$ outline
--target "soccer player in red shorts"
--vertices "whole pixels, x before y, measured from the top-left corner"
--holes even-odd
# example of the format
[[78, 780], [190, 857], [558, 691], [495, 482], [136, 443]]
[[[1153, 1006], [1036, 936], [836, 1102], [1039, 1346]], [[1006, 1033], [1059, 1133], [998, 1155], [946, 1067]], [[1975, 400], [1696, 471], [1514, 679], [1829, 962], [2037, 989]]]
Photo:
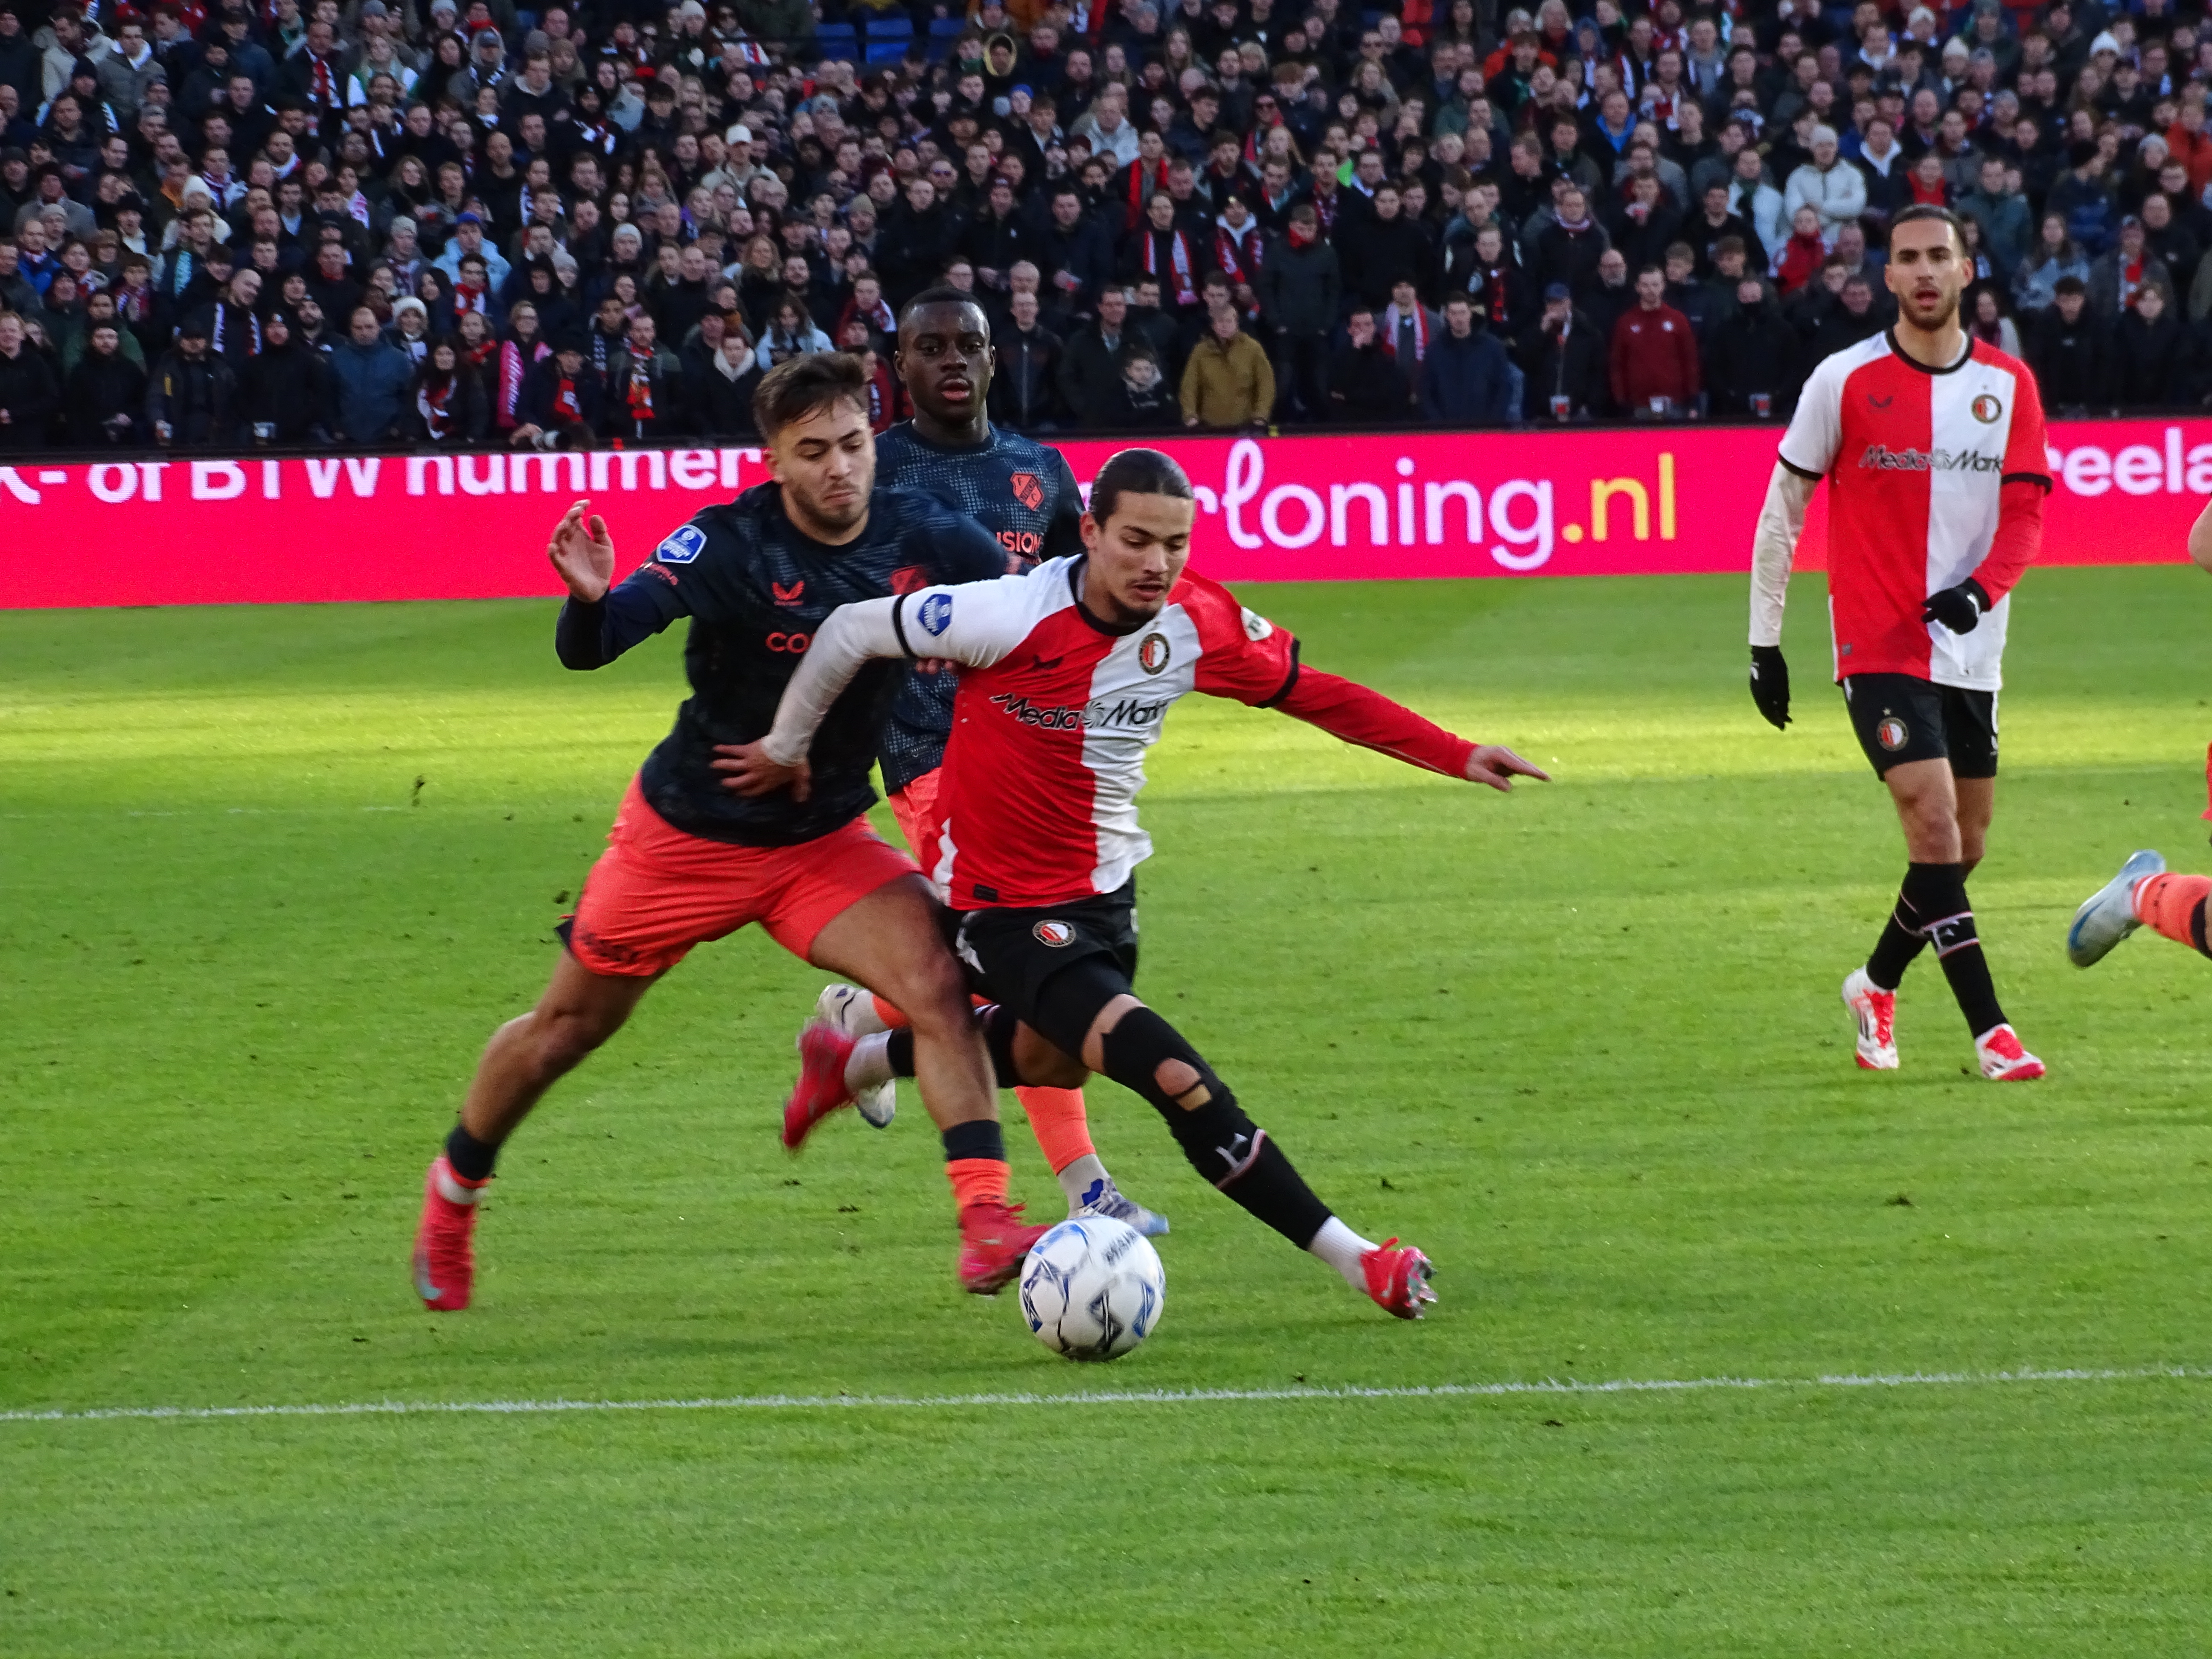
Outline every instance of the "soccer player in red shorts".
[[1916, 204], [1893, 219], [1885, 279], [1899, 307], [1893, 330], [1825, 359], [1810, 376], [1781, 448], [1755, 535], [1751, 608], [1751, 692], [1763, 716], [1779, 729], [1789, 723], [1789, 678], [1779, 645], [1789, 573], [1814, 487], [1829, 479], [1828, 574], [1835, 672], [1863, 751], [1891, 793], [1906, 841], [1909, 866], [1893, 912], [1866, 963], [1846, 976], [1841, 994], [1854, 1022], [1858, 1065], [1874, 1070], [1896, 1068], [1895, 992], [1912, 958], [1932, 944], [1972, 1037], [1982, 1075], [1995, 1081], [2042, 1078], [2044, 1064], [2024, 1049], [1997, 1000], [1965, 884], [1983, 854], [1993, 810], [1997, 753], [1997, 700], [2011, 588], [2038, 552], [2048, 478], [2043, 414], [2035, 380], [2023, 363], [1963, 333], [1959, 296], [1973, 271], [1958, 219], [1944, 208]]
[[[2162, 854], [2146, 849], [2130, 855], [2114, 878], [2081, 904], [2069, 927], [2067, 941], [2069, 958], [2079, 968], [2092, 966], [2141, 926], [2148, 925], [2156, 932], [2203, 955], [2212, 957], [2212, 943], [2208, 943], [2208, 896], [2212, 896], [2212, 877], [2168, 872]], [[2191, 556], [2200, 567], [2212, 572], [2212, 505], [2208, 505], [2194, 523], [2187, 540]], [[2208, 820], [2212, 820], [2212, 750], [2207, 757]]]
[[[962, 665], [954, 726], [945, 758], [937, 882], [957, 922], [955, 946], [978, 989], [996, 1002], [981, 1018], [1001, 1080], [1072, 1085], [1101, 1071], [1154, 1106], [1192, 1166], [1226, 1196], [1400, 1318], [1418, 1318], [1431, 1297], [1426, 1255], [1392, 1238], [1376, 1245], [1356, 1233], [1309, 1188], [1274, 1138], [1247, 1116], [1234, 1091], [1171, 1024], [1136, 997], [1135, 868], [1152, 850], [1135, 811], [1146, 756], [1175, 702], [1194, 690], [1285, 713], [1419, 768], [1506, 790], [1516, 775], [1545, 775], [1510, 750], [1458, 738], [1370, 690], [1303, 665], [1295, 639], [1186, 566], [1196, 502], [1183, 470], [1159, 451], [1133, 448], [1115, 455], [1097, 474], [1083, 526], [1085, 555], [1048, 562], [1030, 574], [848, 606], [829, 623], [788, 690], [768, 738], [726, 749], [721, 764], [740, 792], [806, 792], [826, 711], [869, 661], [939, 656]], [[806, 1066], [800, 1088], [831, 1110], [856, 1087], [908, 1066], [899, 1032], [852, 1043], [838, 1065]]]
[[534, 1009], [500, 1028], [487, 1048], [444, 1151], [429, 1166], [413, 1263], [417, 1292], [434, 1310], [466, 1308], [471, 1293], [476, 1206], [501, 1145], [550, 1086], [617, 1030], [647, 989], [694, 946], [757, 922], [793, 955], [892, 997], [911, 1021], [923, 1102], [941, 1131], [960, 1221], [962, 1285], [990, 1294], [1011, 1278], [1042, 1228], [1023, 1224], [1006, 1200], [1006, 1171], [991, 1072], [961, 971], [943, 943], [935, 902], [911, 860], [876, 837], [863, 816], [876, 798], [867, 779], [901, 674], [896, 665], [853, 685], [824, 723], [828, 785], [806, 799], [744, 800], [722, 787], [710, 764], [714, 746], [763, 734], [787, 683], [823, 622], [842, 605], [934, 581], [979, 580], [1004, 571], [1004, 554], [980, 526], [924, 498], [876, 489], [866, 379], [854, 358], [821, 353], [781, 364], [762, 380], [753, 406], [776, 480], [696, 515], [620, 585], [605, 526], [579, 501], [557, 526], [548, 556], [569, 591], [556, 636], [564, 665], [595, 669], [684, 617], [691, 619], [684, 659], [692, 693], [629, 788], [603, 854], [586, 878], [549, 988]]

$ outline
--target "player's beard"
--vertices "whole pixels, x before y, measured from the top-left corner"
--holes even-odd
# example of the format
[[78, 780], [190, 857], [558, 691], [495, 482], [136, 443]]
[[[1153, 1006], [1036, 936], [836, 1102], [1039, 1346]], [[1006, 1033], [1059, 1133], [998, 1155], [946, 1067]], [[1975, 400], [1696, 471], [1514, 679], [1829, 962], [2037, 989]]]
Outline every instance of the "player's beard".
[[1942, 332], [1959, 317], [1962, 297], [1962, 290], [1948, 295], [1933, 315], [1923, 316], [1910, 304], [1901, 305], [1899, 308], [1914, 326], [1931, 334]]

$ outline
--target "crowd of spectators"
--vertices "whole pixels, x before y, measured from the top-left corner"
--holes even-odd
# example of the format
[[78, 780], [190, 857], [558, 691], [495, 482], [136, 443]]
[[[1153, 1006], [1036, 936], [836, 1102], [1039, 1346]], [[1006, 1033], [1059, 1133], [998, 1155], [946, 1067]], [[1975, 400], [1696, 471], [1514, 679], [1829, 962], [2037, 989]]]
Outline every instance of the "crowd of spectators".
[[996, 418], [1038, 432], [1785, 416], [1814, 362], [1885, 327], [1884, 225], [1908, 204], [1945, 203], [1964, 221], [1977, 276], [1965, 302], [1971, 331], [2029, 361], [2054, 411], [2197, 408], [2212, 393], [2211, 29], [2168, 0], [1972, 0], [1962, 9], [1746, 0], [1716, 9], [1544, 0], [1533, 12], [1470, 0], [582, 0], [520, 10], [515, 0], [105, 0], [46, 11], [0, 0], [0, 449], [533, 445], [748, 437], [757, 376], [791, 355], [840, 349], [868, 354], [882, 424], [903, 413], [890, 348], [897, 306], [940, 281], [973, 292], [994, 320]]

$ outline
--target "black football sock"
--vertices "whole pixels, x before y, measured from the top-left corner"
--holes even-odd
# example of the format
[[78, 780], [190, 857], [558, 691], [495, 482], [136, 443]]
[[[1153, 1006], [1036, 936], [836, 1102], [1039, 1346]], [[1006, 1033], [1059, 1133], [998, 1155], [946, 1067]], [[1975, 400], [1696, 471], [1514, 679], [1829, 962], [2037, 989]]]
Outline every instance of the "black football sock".
[[479, 1141], [457, 1122], [445, 1142], [445, 1154], [455, 1175], [464, 1181], [478, 1183], [492, 1176], [498, 1151], [497, 1146]]
[[1300, 1249], [1308, 1249], [1332, 1212], [1313, 1193], [1272, 1138], [1256, 1128], [1257, 1150], [1242, 1173], [1220, 1184], [1223, 1193]]
[[2006, 1021], [1995, 990], [1959, 865], [1914, 865], [1907, 879], [1917, 913], [1925, 919], [1924, 928], [1972, 1034], [1978, 1038]]
[[1909, 872], [1906, 884], [1899, 895], [1892, 914], [1865, 965], [1868, 976], [1877, 989], [1894, 993], [1908, 967], [1927, 944], [1927, 939], [1911, 894], [1911, 883]]
[[910, 1029], [900, 1028], [886, 1033], [886, 1060], [894, 1076], [909, 1079], [916, 1077], [914, 1034]]

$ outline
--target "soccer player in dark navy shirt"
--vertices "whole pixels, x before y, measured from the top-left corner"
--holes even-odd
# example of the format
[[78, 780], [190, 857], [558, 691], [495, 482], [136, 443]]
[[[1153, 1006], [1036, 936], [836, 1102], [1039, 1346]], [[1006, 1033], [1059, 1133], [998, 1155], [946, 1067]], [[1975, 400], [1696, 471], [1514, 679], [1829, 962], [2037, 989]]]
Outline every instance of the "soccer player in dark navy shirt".
[[[896, 362], [916, 414], [878, 437], [878, 482], [928, 496], [964, 514], [996, 535], [1012, 572], [1082, 550], [1083, 500], [1066, 458], [1043, 443], [994, 426], [986, 412], [994, 361], [988, 319], [971, 295], [950, 287], [927, 289], [910, 301], [900, 315]], [[939, 774], [951, 730], [957, 675], [951, 663], [925, 659], [909, 669], [884, 729], [881, 761], [885, 792], [911, 849], [927, 872], [937, 863], [943, 826], [938, 811]], [[1167, 1220], [1121, 1194], [1094, 1148], [1080, 1090], [1025, 1087], [1016, 1091], [1072, 1212], [1110, 1215], [1155, 1237], [1168, 1231]], [[817, 1000], [817, 1017], [857, 1037], [900, 1022], [894, 999], [875, 997], [850, 985], [831, 984]], [[895, 1084], [863, 1091], [858, 1103], [872, 1121], [887, 1121], [895, 1104]]]
[[910, 860], [875, 836], [864, 815], [875, 799], [867, 778], [903, 665], [851, 687], [824, 726], [825, 771], [807, 799], [736, 797], [711, 768], [714, 745], [756, 739], [769, 730], [783, 688], [823, 620], [841, 605], [937, 583], [978, 580], [1005, 574], [1004, 550], [978, 526], [929, 499], [877, 489], [866, 378], [854, 358], [821, 353], [792, 360], [763, 379], [754, 410], [776, 481], [696, 514], [618, 586], [606, 526], [580, 501], [556, 526], [548, 556], [569, 591], [556, 634], [560, 659], [571, 669], [596, 668], [688, 616], [685, 667], [692, 692], [631, 785], [569, 922], [550, 986], [534, 1009], [499, 1029], [485, 1051], [445, 1150], [429, 1166], [413, 1266], [418, 1293], [434, 1310], [465, 1309], [472, 1286], [475, 1208], [501, 1146], [549, 1087], [619, 1029], [650, 986], [696, 945], [757, 922], [795, 956], [879, 991], [908, 1012], [916, 1035], [923, 1102], [941, 1130], [959, 1212], [963, 1285], [988, 1295], [1009, 1280], [1042, 1228], [1023, 1224], [1006, 1200], [1006, 1171], [990, 1065], [958, 967], [941, 939], [935, 900]]

